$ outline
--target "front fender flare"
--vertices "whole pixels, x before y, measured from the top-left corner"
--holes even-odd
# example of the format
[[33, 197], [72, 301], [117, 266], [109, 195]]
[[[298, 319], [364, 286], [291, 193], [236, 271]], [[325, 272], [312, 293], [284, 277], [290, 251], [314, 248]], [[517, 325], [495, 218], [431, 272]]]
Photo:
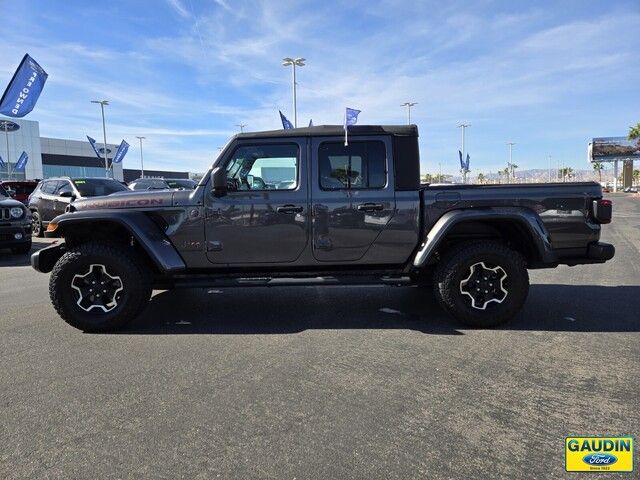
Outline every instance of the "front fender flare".
[[550, 236], [540, 217], [532, 209], [515, 207], [490, 207], [492, 208], [458, 209], [449, 211], [441, 216], [428, 233], [416, 254], [413, 261], [413, 266], [417, 268], [425, 265], [447, 234], [455, 225], [468, 221], [499, 220], [513, 221], [524, 227], [530, 233], [539, 261], [544, 264], [552, 264], [557, 262], [557, 257], [552, 247]]
[[108, 222], [117, 224], [127, 230], [149, 256], [162, 273], [170, 273], [184, 270], [186, 266], [182, 258], [173, 245], [155, 223], [143, 212], [137, 211], [90, 210], [67, 213], [57, 217], [50, 223], [57, 224], [56, 234], [64, 237], [65, 229], [82, 223], [101, 222]]

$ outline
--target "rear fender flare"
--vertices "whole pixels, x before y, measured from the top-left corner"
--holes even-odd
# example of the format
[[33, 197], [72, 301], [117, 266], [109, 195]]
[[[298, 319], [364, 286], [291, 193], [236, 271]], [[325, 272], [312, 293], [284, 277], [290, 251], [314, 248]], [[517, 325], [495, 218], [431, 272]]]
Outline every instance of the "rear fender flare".
[[449, 232], [454, 226], [466, 221], [503, 220], [516, 222], [529, 232], [539, 261], [545, 264], [552, 264], [558, 261], [553, 250], [549, 233], [538, 215], [532, 209], [513, 207], [494, 207], [490, 208], [464, 209], [451, 210], [442, 215], [430, 230], [413, 259], [413, 267], [419, 268], [426, 264]]

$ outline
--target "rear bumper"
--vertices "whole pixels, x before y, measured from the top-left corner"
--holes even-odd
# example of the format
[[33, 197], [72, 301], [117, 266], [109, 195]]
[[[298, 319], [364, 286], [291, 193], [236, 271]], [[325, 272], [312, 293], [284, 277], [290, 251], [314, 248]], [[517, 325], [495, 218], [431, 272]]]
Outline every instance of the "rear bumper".
[[593, 242], [588, 245], [587, 252], [587, 256], [582, 258], [568, 258], [561, 260], [561, 263], [571, 266], [582, 264], [604, 263], [614, 257], [615, 253], [615, 247], [610, 244], [602, 242]]

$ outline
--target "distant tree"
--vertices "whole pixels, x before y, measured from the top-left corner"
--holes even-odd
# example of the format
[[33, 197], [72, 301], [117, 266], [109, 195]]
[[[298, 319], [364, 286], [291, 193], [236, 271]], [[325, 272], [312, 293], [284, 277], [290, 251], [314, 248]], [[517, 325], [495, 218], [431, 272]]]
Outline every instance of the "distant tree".
[[564, 167], [559, 170], [559, 174], [562, 179], [562, 181], [565, 181], [565, 178], [570, 178], [574, 176], [572, 167]]
[[519, 168], [520, 167], [516, 164], [511, 164], [511, 174], [514, 180], [515, 180], [515, 170]]
[[636, 126], [630, 127], [628, 138], [630, 140], [640, 140], [640, 122], [635, 125]]
[[634, 183], [638, 184], [640, 181], [640, 170], [638, 169], [634, 169], [633, 172], [633, 177]]
[[479, 184], [483, 184], [486, 182], [486, 178], [484, 174], [481, 171], [477, 176], [477, 180]]
[[593, 165], [593, 169], [598, 172], [599, 178], [599, 182], [602, 182], [602, 171], [604, 167], [602, 163], [600, 162], [594, 162]]

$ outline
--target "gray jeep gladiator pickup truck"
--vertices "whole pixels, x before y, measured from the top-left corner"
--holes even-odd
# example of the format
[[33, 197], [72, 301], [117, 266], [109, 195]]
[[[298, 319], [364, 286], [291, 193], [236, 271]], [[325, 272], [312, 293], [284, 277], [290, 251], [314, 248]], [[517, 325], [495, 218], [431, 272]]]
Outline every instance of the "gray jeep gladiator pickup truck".
[[606, 262], [614, 256], [614, 246], [599, 242], [601, 224], [610, 223], [612, 207], [597, 183], [506, 185], [420, 185], [417, 126], [351, 126], [349, 144], [345, 147], [342, 126], [322, 126], [234, 135], [195, 189], [130, 192], [75, 201], [47, 226], [46, 236], [65, 239], [32, 255], [32, 267], [41, 272], [50, 272], [50, 297], [59, 315], [70, 324], [85, 331], [104, 331], [119, 328], [140, 314], [149, 301], [152, 289], [359, 284], [411, 285], [432, 286], [441, 306], [459, 321], [474, 327], [492, 327], [515, 316], [528, 296], [528, 269]]

